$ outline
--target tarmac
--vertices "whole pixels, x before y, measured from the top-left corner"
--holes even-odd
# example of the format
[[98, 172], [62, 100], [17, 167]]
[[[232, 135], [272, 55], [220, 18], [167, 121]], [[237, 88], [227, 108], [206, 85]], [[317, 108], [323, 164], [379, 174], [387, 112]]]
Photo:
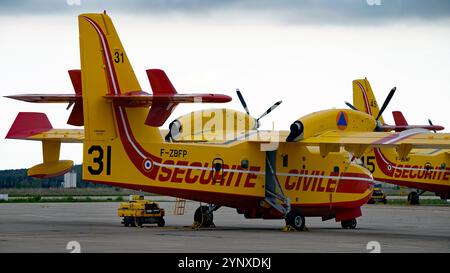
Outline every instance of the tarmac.
[[214, 213], [214, 221], [217, 227], [205, 229], [192, 229], [193, 213], [199, 204], [195, 202], [187, 202], [185, 215], [173, 215], [174, 202], [160, 202], [161, 207], [166, 209], [166, 226], [161, 228], [154, 225], [147, 225], [142, 228], [124, 227], [116, 213], [119, 203], [115, 202], [95, 202], [91, 203], [0, 203], [0, 252], [71, 252], [67, 248], [70, 241], [79, 242], [81, 252], [214, 252], [232, 253], [241, 252], [247, 253], [270, 252], [357, 252], [368, 253], [372, 249], [367, 245], [379, 245], [380, 252], [450, 252], [450, 206], [400, 206], [376, 204], [362, 206], [363, 216], [358, 219], [358, 227], [354, 230], [343, 230], [339, 224], [333, 220], [322, 222], [320, 218], [306, 218], [307, 232], [283, 232], [284, 220], [246, 219], [232, 208], [221, 208]]

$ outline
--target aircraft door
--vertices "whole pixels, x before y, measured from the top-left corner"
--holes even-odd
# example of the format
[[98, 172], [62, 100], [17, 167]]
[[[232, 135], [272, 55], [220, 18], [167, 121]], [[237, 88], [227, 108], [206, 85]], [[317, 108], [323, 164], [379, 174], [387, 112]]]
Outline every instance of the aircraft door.
[[266, 198], [267, 196], [267, 191], [268, 191], [272, 193], [276, 193], [276, 182], [271, 168], [272, 168], [276, 171], [276, 150], [274, 151], [267, 151], [266, 154], [266, 165], [265, 170], [266, 176], [265, 174], [266, 180], [265, 186], [266, 190]]
[[217, 157], [213, 159], [212, 164], [212, 168], [213, 172], [212, 179], [214, 183], [222, 183], [224, 175], [224, 171], [223, 170], [224, 166], [224, 162], [222, 158], [218, 157]]

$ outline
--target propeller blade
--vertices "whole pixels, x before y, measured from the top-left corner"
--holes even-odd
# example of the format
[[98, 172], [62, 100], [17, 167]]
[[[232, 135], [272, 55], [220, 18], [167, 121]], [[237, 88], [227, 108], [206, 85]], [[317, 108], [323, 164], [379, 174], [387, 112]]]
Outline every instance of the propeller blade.
[[382, 106], [379, 112], [377, 117], [376, 118], [377, 122], [378, 120], [382, 115], [382, 114], [390, 102], [390, 101], [392, 98], [396, 90], [396, 87], [393, 87], [389, 93]]
[[279, 101], [274, 104], [260, 116], [257, 120], [258, 121], [262, 118], [268, 114], [276, 108], [283, 102], [281, 101]]
[[345, 103], [348, 107], [352, 109], [352, 110], [359, 111], [357, 108], [350, 103], [345, 101]]
[[239, 89], [236, 89], [236, 92], [241, 103], [247, 114], [250, 115], [250, 113], [246, 103]]
[[[428, 119], [428, 124], [429, 122], [430, 126], [434, 126], [434, 125], [430, 119]], [[436, 130], [433, 130], [434, 133], [436, 133]]]

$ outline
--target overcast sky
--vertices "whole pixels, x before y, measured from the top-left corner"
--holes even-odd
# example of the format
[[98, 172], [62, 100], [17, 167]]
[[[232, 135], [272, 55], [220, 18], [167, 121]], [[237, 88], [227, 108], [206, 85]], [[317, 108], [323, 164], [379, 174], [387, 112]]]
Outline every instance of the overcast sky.
[[112, 12], [120, 12], [145, 15], [153, 14], [164, 14], [173, 13], [199, 17], [206, 16], [210, 14], [227, 10], [245, 16], [261, 13], [270, 13], [270, 17], [287, 22], [296, 23], [313, 23], [317, 24], [338, 23], [351, 23], [360, 24], [364, 22], [394, 21], [409, 18], [416, 18], [432, 20], [448, 17], [450, 12], [450, 1], [444, 0], [341, 0], [254, 0], [129, 0], [125, 1], [120, 0], [23, 0], [2, 0], [2, 14], [51, 14], [74, 13], [107, 9]]
[[[376, 5], [377, 0], [311, 1], [199, 1], [164, 0], [152, 1], [82, 1], [73, 0], [29, 1], [12, 1], [0, 1], [0, 63], [1, 95], [25, 93], [73, 93], [66, 70], [80, 67], [78, 43], [77, 14], [84, 12], [100, 12], [106, 9], [113, 20], [143, 89], [151, 91], [144, 69], [161, 68], [165, 70], [179, 92], [218, 92], [232, 95], [233, 101], [226, 106], [239, 110], [243, 109], [234, 93], [236, 88], [241, 88], [253, 116], [258, 116], [276, 101], [283, 100], [282, 105], [263, 120], [263, 128], [272, 128], [272, 121], [276, 129], [288, 130], [290, 124], [298, 118], [313, 111], [334, 107], [345, 107], [343, 101], [352, 101], [352, 79], [369, 77], [380, 105], [392, 86], [397, 86], [397, 92], [384, 115], [386, 122], [392, 123], [391, 110], [402, 110], [410, 123], [423, 124], [430, 118], [437, 124], [450, 128], [448, 104], [450, 99], [450, 1], [419, 1], [381, 0], [381, 5]], [[55, 127], [73, 128], [65, 124], [69, 114], [64, 105], [31, 104], [2, 98], [0, 100], [0, 169], [29, 167], [42, 162], [41, 145], [37, 142], [3, 139], [19, 111], [46, 112]], [[78, 164], [82, 159], [82, 146], [78, 144], [63, 144], [60, 159], [72, 159]], [[180, 105], [169, 120], [190, 111], [214, 105], [192, 106]]]

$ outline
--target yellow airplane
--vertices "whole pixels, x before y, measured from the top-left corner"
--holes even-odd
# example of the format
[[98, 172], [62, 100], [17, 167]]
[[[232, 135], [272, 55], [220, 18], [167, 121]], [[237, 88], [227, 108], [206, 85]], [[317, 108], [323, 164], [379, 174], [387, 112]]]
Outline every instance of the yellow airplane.
[[208, 204], [199, 206], [194, 215], [194, 223], [200, 226], [213, 226], [213, 212], [222, 206], [232, 207], [247, 218], [285, 219], [287, 225], [303, 231], [306, 217], [320, 217], [324, 220], [334, 219], [347, 229], [357, 227], [356, 217], [361, 216], [361, 208], [371, 197], [373, 186], [372, 175], [368, 170], [352, 161], [347, 151], [361, 155], [369, 147], [402, 147], [406, 145], [423, 148], [450, 148], [449, 135], [423, 132], [415, 134], [398, 134], [386, 132], [368, 132], [377, 126], [375, 118], [363, 112], [346, 109], [332, 109], [313, 113], [296, 120], [287, 131], [258, 131], [260, 118], [275, 108], [279, 101], [258, 119], [250, 115], [240, 92], [237, 93], [248, 113], [227, 109], [218, 109], [192, 112], [172, 122], [169, 131], [158, 128], [168, 119], [175, 103], [194, 102], [223, 102], [229, 100], [226, 95], [208, 94], [193, 95], [177, 94], [163, 70], [147, 70], [153, 92], [153, 96], [142, 91], [112, 21], [106, 13], [98, 14], [83, 14], [79, 16], [81, 72], [70, 72], [80, 75], [74, 82], [77, 92], [72, 95], [48, 95], [42, 94], [9, 96], [10, 98], [34, 102], [68, 102], [75, 105], [68, 122], [72, 124], [84, 125], [84, 130], [54, 129], [44, 113], [19, 113], [6, 138], [36, 140], [43, 142], [43, 163], [29, 169], [28, 175], [39, 177], [59, 175], [70, 170], [74, 162], [59, 159], [59, 149], [62, 142], [83, 142], [83, 180], [193, 200]]
[[[427, 191], [433, 192], [443, 199], [450, 199], [450, 150], [446, 149], [413, 149], [410, 146], [405, 148], [412, 149], [406, 157], [403, 158], [399, 157], [397, 151], [393, 148], [370, 148], [361, 158], [362, 161], [373, 174], [374, 180], [412, 188], [419, 189], [408, 194], [408, 201], [412, 204], [419, 204], [419, 196]], [[435, 125], [429, 120], [429, 125], [409, 125], [401, 112], [395, 110], [393, 114], [396, 125], [386, 125], [382, 118], [382, 112], [388, 104], [394, 92], [392, 90], [381, 109], [379, 109], [368, 79], [353, 80], [353, 98], [354, 108], [359, 109], [375, 117], [379, 117], [379, 130], [394, 130], [398, 132], [407, 132], [404, 130], [418, 130], [418, 128], [435, 131], [445, 129], [441, 126]]]

